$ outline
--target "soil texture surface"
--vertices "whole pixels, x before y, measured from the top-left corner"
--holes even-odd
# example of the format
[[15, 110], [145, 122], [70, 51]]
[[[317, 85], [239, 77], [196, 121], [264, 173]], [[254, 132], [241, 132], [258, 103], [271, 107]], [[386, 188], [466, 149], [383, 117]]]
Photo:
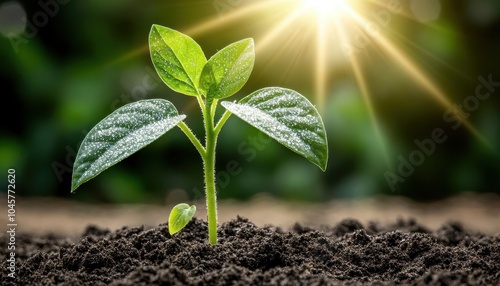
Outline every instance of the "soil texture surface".
[[16, 235], [16, 280], [7, 277], [9, 233], [0, 234], [1, 285], [500, 285], [500, 234], [493, 235], [470, 231], [458, 222], [448, 222], [433, 230], [411, 219], [399, 220], [389, 225], [372, 222], [364, 224], [354, 219], [346, 219], [333, 226], [309, 227], [297, 224], [289, 229], [270, 226], [258, 227], [245, 218], [238, 218], [219, 225], [219, 243], [215, 246], [210, 246], [207, 241], [207, 223], [198, 219], [191, 221], [185, 229], [174, 236], [169, 236], [167, 224], [161, 224], [156, 227], [124, 227], [115, 231], [95, 226], [88, 226], [79, 239], [73, 240], [56, 235], [20, 233]]
[[[289, 230], [296, 222], [309, 226], [334, 225], [346, 218], [354, 218], [364, 224], [375, 221], [383, 225], [392, 223], [399, 218], [405, 219], [413, 218], [430, 229], [437, 229], [450, 220], [461, 222], [468, 230], [491, 234], [500, 233], [500, 195], [494, 194], [462, 193], [463, 194], [432, 202], [417, 202], [401, 196], [378, 196], [354, 199], [338, 199], [314, 203], [286, 201], [278, 199], [266, 194], [260, 194], [247, 201], [227, 200], [218, 200], [218, 218], [220, 223], [231, 221], [238, 215], [247, 218], [256, 225], [261, 227], [270, 224]], [[171, 209], [177, 204], [188, 202], [197, 206], [196, 217], [203, 219], [207, 217], [205, 200], [190, 201], [187, 197], [181, 195], [175, 198], [169, 197], [157, 204], [94, 204], [79, 202], [74, 200], [37, 197], [23, 197], [16, 199], [16, 220], [19, 224], [18, 231], [41, 235], [55, 233], [63, 237], [78, 238], [86, 226], [91, 224], [114, 231], [124, 226], [137, 227], [144, 225], [155, 226], [165, 222]], [[0, 205], [7, 205], [7, 196], [0, 196]]]

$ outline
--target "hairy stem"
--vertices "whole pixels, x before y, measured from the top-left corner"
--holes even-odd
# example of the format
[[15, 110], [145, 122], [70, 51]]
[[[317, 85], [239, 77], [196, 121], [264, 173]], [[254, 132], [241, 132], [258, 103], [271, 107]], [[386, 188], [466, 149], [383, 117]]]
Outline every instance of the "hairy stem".
[[232, 113], [230, 111], [226, 110], [218, 122], [215, 127], [215, 133], [217, 137], [219, 133], [229, 117], [230, 117]]
[[206, 195], [207, 206], [208, 222], [209, 240], [210, 244], [215, 245], [217, 242], [217, 215], [216, 196], [215, 173], [215, 152], [217, 137], [214, 127], [214, 114], [215, 109], [212, 105], [218, 104], [215, 102], [205, 104], [204, 121], [205, 121], [206, 141], [205, 155], [203, 157], [205, 177]]
[[206, 152], [205, 148], [202, 145], [198, 139], [187, 125], [182, 120], [178, 125], [178, 126], [188, 138], [192, 143], [198, 151], [202, 157], [204, 157]]

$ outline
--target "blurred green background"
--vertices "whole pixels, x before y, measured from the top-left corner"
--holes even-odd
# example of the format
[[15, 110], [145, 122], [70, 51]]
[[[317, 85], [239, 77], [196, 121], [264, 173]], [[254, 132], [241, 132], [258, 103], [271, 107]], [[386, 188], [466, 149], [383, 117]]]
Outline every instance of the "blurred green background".
[[[130, 102], [146, 98], [164, 98], [173, 102], [180, 112], [188, 115], [187, 122], [199, 138], [203, 138], [200, 113], [194, 98], [174, 93], [156, 76], [146, 47], [151, 24], [159, 24], [187, 33], [199, 42], [208, 57], [235, 40], [253, 36], [257, 45], [256, 64], [249, 82], [233, 99], [238, 99], [257, 89], [268, 86], [279, 86], [295, 89], [310, 99], [321, 110], [329, 138], [330, 159], [326, 173], [278, 144], [271, 142], [236, 117], [230, 119], [220, 135], [217, 156], [219, 198], [247, 199], [262, 191], [285, 199], [315, 201], [339, 198], [354, 198], [383, 194], [405, 196], [420, 200], [438, 199], [464, 191], [500, 193], [500, 163], [498, 151], [500, 144], [500, 86], [486, 99], [478, 102], [467, 119], [489, 143], [484, 142], [463, 126], [453, 130], [453, 122], [443, 119], [446, 109], [401, 66], [397, 59], [372, 40], [357, 56], [370, 96], [376, 123], [371, 115], [344, 48], [349, 44], [335, 36], [334, 27], [326, 27], [333, 36], [324, 61], [328, 71], [323, 99], [317, 97], [316, 74], [315, 25], [307, 25], [307, 19], [285, 22], [287, 14], [293, 13], [293, 6], [279, 3], [264, 9], [252, 8], [252, 4], [272, 1], [219, 0], [213, 1], [51, 0], [43, 1], [9, 1], [0, 3], [0, 40], [2, 91], [2, 131], [0, 135], [0, 170], [6, 174], [1, 186], [5, 190], [7, 169], [16, 169], [18, 194], [25, 196], [56, 196], [91, 202], [130, 203], [134, 202], [163, 203], [181, 199], [200, 199], [203, 188], [201, 159], [180, 130], [174, 129], [147, 147], [80, 187], [76, 194], [70, 194], [71, 168], [77, 150], [87, 131], [113, 110]], [[496, 0], [418, 0], [421, 4], [408, 0], [401, 0], [402, 13], [394, 14], [379, 32], [396, 44], [446, 95], [452, 104], [462, 104], [466, 98], [475, 94], [479, 75], [500, 83], [500, 3]], [[414, 154], [417, 165], [409, 176], [401, 176], [401, 159], [410, 161], [412, 152], [419, 150], [414, 140], [426, 140], [436, 128], [442, 128], [447, 139], [421, 160]], [[384, 6], [364, 3], [363, 15], [372, 22]], [[240, 169], [237, 175], [228, 175], [227, 164], [237, 162]], [[388, 172], [405, 180], [388, 185]], [[360, 28], [350, 27], [349, 32], [355, 41]], [[281, 30], [265, 37], [282, 23]]]

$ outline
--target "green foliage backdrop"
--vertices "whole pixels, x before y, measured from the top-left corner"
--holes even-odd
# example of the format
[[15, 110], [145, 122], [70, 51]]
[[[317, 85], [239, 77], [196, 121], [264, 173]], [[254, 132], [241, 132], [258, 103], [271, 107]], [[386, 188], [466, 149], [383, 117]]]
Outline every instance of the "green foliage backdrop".
[[[296, 47], [288, 41], [311, 33], [305, 25], [298, 27], [296, 33], [278, 33], [270, 44], [259, 50], [266, 37], [262, 34], [272, 28], [270, 21], [280, 13], [289, 13], [284, 9], [230, 19], [229, 12], [249, 6], [248, 1], [54, 1], [45, 9], [36, 1], [10, 1], [12, 7], [22, 7], [29, 24], [20, 38], [8, 37], [23, 14], [9, 13], [13, 18], [5, 21], [5, 4], [0, 4], [0, 42], [2, 90], [2, 130], [0, 134], [0, 171], [16, 168], [19, 193], [25, 196], [58, 196], [87, 201], [124, 203], [131, 202], [165, 202], [179, 197], [198, 198], [202, 195], [202, 167], [196, 151], [178, 129], [105, 172], [75, 194], [71, 194], [71, 167], [80, 143], [94, 125], [119, 106], [144, 98], [163, 98], [173, 102], [181, 114], [189, 114], [187, 121], [197, 134], [202, 134], [201, 118], [194, 99], [177, 94], [164, 85], [154, 71], [147, 48], [148, 34], [152, 24], [158, 24], [188, 33], [203, 47], [209, 57], [228, 44], [246, 38], [254, 38], [257, 47], [255, 67], [248, 83], [235, 97], [241, 98], [264, 86], [282, 86], [296, 90], [320, 106], [329, 138], [330, 159], [325, 173], [240, 121], [231, 117], [220, 136], [217, 158], [219, 197], [246, 199], [260, 192], [267, 192], [282, 198], [313, 201], [345, 197], [360, 197], [380, 194], [401, 195], [419, 199], [434, 199], [465, 191], [500, 193], [500, 162], [498, 153], [500, 145], [500, 86], [490, 85], [490, 98], [481, 101], [466, 117], [488, 143], [476, 136], [451, 117], [444, 118], [445, 111], [411, 75], [404, 72], [374, 44], [362, 49], [359, 55], [377, 122], [373, 124], [359, 84], [342, 54], [326, 51], [330, 61], [325, 100], [318, 102], [314, 85], [314, 41], [305, 41], [304, 47]], [[470, 98], [484, 81], [500, 82], [500, 6], [496, 0], [442, 0], [439, 19], [430, 23], [420, 23], [401, 15], [393, 15], [386, 34], [399, 41], [399, 45], [446, 94], [450, 103], [474, 105]], [[411, 174], [391, 186], [387, 182], [387, 171], [399, 177], [405, 170]], [[194, 28], [211, 19], [228, 22], [201, 31]], [[429, 143], [435, 129], [442, 129], [446, 138], [442, 143]], [[421, 160], [413, 152], [423, 148], [432, 151]], [[410, 11], [411, 1], [400, 0], [406, 12]], [[299, 48], [304, 51], [300, 56], [290, 56], [290, 51]], [[412, 159], [420, 166], [407, 167]], [[379, 144], [379, 136], [385, 144], [385, 148]]]

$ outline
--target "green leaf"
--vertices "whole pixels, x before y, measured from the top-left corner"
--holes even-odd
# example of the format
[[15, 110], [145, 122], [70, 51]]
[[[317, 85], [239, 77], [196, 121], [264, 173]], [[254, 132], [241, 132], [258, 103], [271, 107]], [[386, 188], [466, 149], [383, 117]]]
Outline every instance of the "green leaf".
[[174, 127], [187, 116], [179, 115], [174, 105], [167, 100], [159, 99], [151, 99], [131, 103], [120, 108], [109, 115], [96, 125], [87, 135], [83, 141], [77, 154], [73, 168], [72, 185], [71, 191], [73, 191], [85, 182], [93, 178], [108, 168], [134, 153], [152, 142]]
[[253, 39], [246, 39], [229, 45], [211, 57], [203, 69], [200, 81], [200, 90], [209, 98], [216, 99], [220, 99], [228, 97], [239, 91], [247, 81], [253, 69], [255, 59], [254, 44]]
[[177, 31], [169, 28], [157, 25], [153, 25], [150, 32], [149, 39], [149, 44], [152, 61], [156, 70], [163, 82], [169, 86], [174, 91], [188, 95], [194, 96], [198, 96], [198, 86], [202, 70], [207, 61], [205, 56], [201, 48], [192, 38]]
[[233, 102], [221, 102], [221, 104], [232, 113], [266, 134], [291, 150], [301, 155], [325, 171], [328, 157], [328, 149], [327, 138], [323, 122], [316, 108], [302, 95], [292, 90], [276, 87], [272, 87], [259, 90], [247, 96], [237, 103]]
[[184, 228], [193, 217], [196, 211], [196, 206], [194, 205], [190, 206], [184, 203], [182, 203], [175, 206], [172, 210], [169, 216], [169, 233], [172, 235], [178, 232]]

